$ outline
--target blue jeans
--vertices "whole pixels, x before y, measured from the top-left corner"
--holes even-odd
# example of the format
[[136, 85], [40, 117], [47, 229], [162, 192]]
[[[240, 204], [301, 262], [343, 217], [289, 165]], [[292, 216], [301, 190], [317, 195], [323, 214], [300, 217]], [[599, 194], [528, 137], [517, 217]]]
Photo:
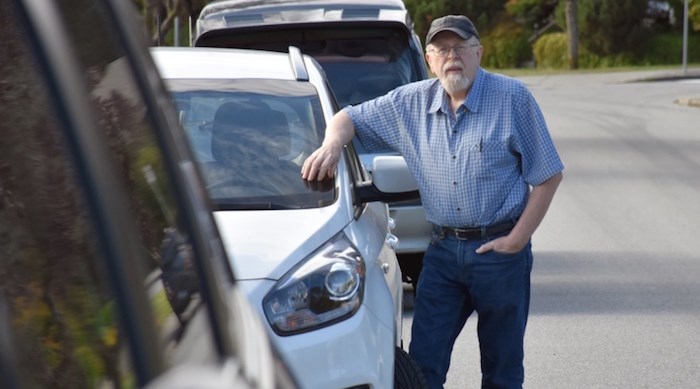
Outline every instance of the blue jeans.
[[530, 292], [530, 275], [532, 267], [532, 255], [530, 242], [521, 252], [514, 254], [491, 252], [476, 255], [475, 250], [482, 244], [499, 236], [464, 240], [434, 232], [432, 241], [425, 254], [414, 305], [414, 315], [409, 353], [421, 368], [431, 389], [442, 388], [446, 378], [454, 343], [470, 315], [476, 311], [478, 316], [477, 330], [481, 356], [482, 388], [521, 388], [524, 380], [523, 360], [524, 356], [523, 343], [529, 308]]

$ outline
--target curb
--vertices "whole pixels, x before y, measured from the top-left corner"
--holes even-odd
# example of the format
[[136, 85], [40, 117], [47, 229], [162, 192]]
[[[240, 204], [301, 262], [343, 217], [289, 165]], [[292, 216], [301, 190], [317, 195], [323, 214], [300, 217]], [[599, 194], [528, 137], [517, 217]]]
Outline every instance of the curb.
[[[700, 78], [700, 70], [696, 68], [687, 70], [684, 74], [677, 71], [665, 72], [661, 72], [644, 77], [635, 81], [640, 82], [670, 81], [687, 79]], [[696, 107], [700, 108], [700, 97], [679, 97], [674, 101], [681, 106]]]
[[700, 98], [679, 98], [675, 100], [676, 104], [687, 106], [700, 108]]

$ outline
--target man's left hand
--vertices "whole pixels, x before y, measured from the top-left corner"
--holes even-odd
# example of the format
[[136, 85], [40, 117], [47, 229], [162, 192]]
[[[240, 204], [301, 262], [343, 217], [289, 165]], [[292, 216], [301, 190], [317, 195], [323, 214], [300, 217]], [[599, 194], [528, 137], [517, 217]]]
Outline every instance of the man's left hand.
[[490, 251], [494, 251], [499, 253], [508, 254], [513, 254], [521, 251], [525, 245], [519, 243], [512, 239], [509, 239], [509, 234], [495, 239], [485, 243], [476, 249], [476, 254], [482, 254]]

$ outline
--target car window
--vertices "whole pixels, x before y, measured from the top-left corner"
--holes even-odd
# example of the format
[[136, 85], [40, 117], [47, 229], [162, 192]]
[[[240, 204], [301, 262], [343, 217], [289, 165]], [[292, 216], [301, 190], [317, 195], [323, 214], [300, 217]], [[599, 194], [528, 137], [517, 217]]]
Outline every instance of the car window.
[[177, 106], [179, 117], [204, 178], [208, 193], [218, 210], [231, 209], [288, 209], [313, 208], [331, 204], [335, 199], [334, 187], [306, 182], [300, 176], [301, 166], [306, 157], [321, 144], [325, 127], [321, 104], [315, 88], [309, 83], [293, 81], [254, 79], [229, 80], [189, 79], [165, 80]]
[[[3, 119], [0, 149], [0, 303], [4, 312], [0, 325], [10, 335], [2, 339], [2, 356], [12, 358], [19, 387], [113, 387], [126, 388], [140, 386], [135, 371], [140, 368], [139, 354], [135, 353], [120, 324], [124, 319], [117, 303], [118, 296], [135, 292], [122, 290], [126, 285], [115, 283], [105, 257], [109, 255], [101, 236], [117, 233], [95, 223], [97, 209], [90, 208], [86, 188], [94, 183], [85, 182], [69, 132], [63, 125], [59, 101], [52, 100], [51, 88], [37, 69], [34, 54], [27, 51], [21, 29], [2, 3], [0, 7], [0, 75], [0, 115]], [[124, 263], [136, 279], [137, 295], [144, 296], [148, 309], [137, 319], [155, 330], [154, 339], [142, 339], [143, 345], [157, 348], [164, 359], [153, 362], [156, 369], [162, 363], [163, 369], [183, 363], [205, 364], [217, 356], [213, 334], [208, 330], [206, 308], [200, 297], [200, 282], [194, 271], [195, 254], [190, 241], [191, 235], [174, 198], [176, 190], [167, 173], [165, 159], [155, 134], [151, 116], [130, 71], [114, 72], [126, 54], [108, 26], [101, 2], [71, 1], [72, 6], [92, 15], [80, 19], [80, 25], [72, 25], [69, 37], [79, 60], [79, 66], [91, 95], [91, 109], [97, 113], [100, 128], [95, 128], [95, 139], [105, 136], [105, 150], [82, 150], [86, 152], [107, 152], [110, 163], [102, 171], [119, 185], [114, 191], [125, 191], [126, 205], [113, 204], [134, 229], [118, 233], [138, 238], [137, 256]], [[59, 8], [66, 20], [71, 20], [73, 9]]]

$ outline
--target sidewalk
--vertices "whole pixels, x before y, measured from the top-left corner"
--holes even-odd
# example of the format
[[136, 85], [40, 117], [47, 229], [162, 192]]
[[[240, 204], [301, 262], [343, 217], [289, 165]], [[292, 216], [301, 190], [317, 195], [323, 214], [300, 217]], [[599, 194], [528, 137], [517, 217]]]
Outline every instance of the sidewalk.
[[[588, 73], [584, 71], [550, 75], [534, 76], [525, 76], [517, 77], [527, 84], [543, 87], [566, 84], [570, 82], [575, 82], [577, 78], [585, 74], [589, 81], [597, 82], [603, 84], [610, 84], [640, 82], [648, 82], [669, 81], [689, 79], [696, 79], [700, 80], [700, 67], [689, 68], [685, 73], [680, 67], [678, 69], [664, 70], [617, 71]], [[680, 96], [676, 101], [678, 104], [700, 108], [700, 83], [699, 86], [697, 96]]]

